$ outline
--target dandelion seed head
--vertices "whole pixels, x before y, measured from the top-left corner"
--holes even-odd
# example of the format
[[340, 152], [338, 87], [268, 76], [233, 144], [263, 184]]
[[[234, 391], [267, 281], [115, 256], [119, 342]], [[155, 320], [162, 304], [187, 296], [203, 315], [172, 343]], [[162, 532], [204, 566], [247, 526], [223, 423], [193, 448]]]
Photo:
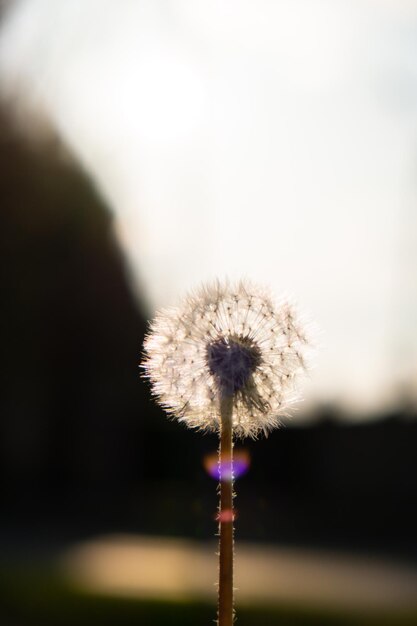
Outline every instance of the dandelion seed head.
[[256, 436], [261, 432], [266, 432], [278, 425], [282, 416], [298, 397], [296, 383], [300, 373], [305, 370], [309, 346], [305, 328], [293, 305], [286, 300], [276, 304], [264, 289], [247, 282], [235, 284], [217, 282], [202, 288], [187, 296], [180, 306], [160, 311], [154, 318], [144, 344], [145, 356], [142, 366], [151, 383], [153, 392], [162, 406], [171, 414], [190, 427], [206, 430], [219, 430], [219, 398], [226, 396], [233, 396], [233, 431], [238, 436]]

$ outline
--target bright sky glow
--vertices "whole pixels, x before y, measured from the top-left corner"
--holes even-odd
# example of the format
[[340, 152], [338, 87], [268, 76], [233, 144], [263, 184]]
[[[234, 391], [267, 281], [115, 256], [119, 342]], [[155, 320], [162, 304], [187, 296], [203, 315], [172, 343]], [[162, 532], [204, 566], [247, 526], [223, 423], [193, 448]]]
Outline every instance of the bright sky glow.
[[408, 388], [417, 396], [417, 280], [416, 210], [417, 16], [416, 2], [329, 0], [212, 0], [141, 1], [79, 0], [20, 0], [11, 13], [0, 43], [0, 71], [4, 89], [45, 114], [94, 180], [116, 214], [115, 229], [126, 252], [136, 284], [145, 287], [150, 308], [173, 302], [185, 290], [213, 276], [247, 277], [270, 286], [276, 293], [292, 293], [322, 328], [321, 349], [307, 399], [341, 402], [353, 409], [373, 411], [394, 402]]

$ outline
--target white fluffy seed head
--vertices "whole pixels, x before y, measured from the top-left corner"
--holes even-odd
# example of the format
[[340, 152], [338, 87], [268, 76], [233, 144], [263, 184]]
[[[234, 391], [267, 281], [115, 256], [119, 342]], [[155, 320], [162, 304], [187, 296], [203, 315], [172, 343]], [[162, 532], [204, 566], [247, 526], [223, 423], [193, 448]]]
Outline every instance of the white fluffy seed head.
[[299, 373], [305, 370], [309, 344], [305, 329], [292, 304], [285, 300], [275, 305], [266, 290], [243, 280], [236, 285], [218, 282], [201, 288], [187, 296], [182, 305], [159, 311], [152, 322], [144, 343], [145, 357], [142, 365], [145, 377], [150, 379], [153, 392], [159, 402], [168, 412], [190, 427], [206, 430], [219, 430], [219, 404], [222, 394], [233, 395], [233, 428], [235, 435], [256, 437], [261, 431], [266, 432], [279, 425], [280, 418], [298, 397], [295, 385]]

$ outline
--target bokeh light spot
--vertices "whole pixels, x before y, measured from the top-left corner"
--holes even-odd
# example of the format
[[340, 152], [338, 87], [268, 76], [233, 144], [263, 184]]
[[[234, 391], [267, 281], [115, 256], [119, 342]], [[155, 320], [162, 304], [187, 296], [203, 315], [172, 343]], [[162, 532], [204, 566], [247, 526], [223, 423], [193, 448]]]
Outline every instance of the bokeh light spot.
[[222, 511], [220, 511], [217, 515], [217, 520], [222, 523], [229, 522], [233, 522], [235, 519], [235, 511], [232, 509], [226, 509]]
[[[205, 456], [203, 460], [203, 464], [205, 469], [210, 476], [216, 480], [221, 480], [225, 481], [231, 479], [231, 472], [230, 461], [226, 461], [220, 466], [217, 453], [212, 453]], [[250, 466], [250, 457], [249, 452], [245, 449], [239, 449], [234, 452], [233, 461], [233, 478], [236, 479], [245, 474], [248, 470]]]

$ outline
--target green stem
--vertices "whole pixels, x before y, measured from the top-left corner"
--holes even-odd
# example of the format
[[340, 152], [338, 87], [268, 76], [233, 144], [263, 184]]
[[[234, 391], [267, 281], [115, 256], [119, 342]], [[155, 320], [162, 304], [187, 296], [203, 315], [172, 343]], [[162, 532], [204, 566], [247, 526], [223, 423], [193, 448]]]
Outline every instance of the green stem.
[[219, 539], [219, 585], [218, 608], [218, 626], [232, 626], [234, 617], [233, 612], [233, 548], [234, 540], [233, 515], [233, 453], [232, 430], [233, 396], [222, 397], [220, 404], [221, 426], [221, 432], [219, 454], [220, 478]]

